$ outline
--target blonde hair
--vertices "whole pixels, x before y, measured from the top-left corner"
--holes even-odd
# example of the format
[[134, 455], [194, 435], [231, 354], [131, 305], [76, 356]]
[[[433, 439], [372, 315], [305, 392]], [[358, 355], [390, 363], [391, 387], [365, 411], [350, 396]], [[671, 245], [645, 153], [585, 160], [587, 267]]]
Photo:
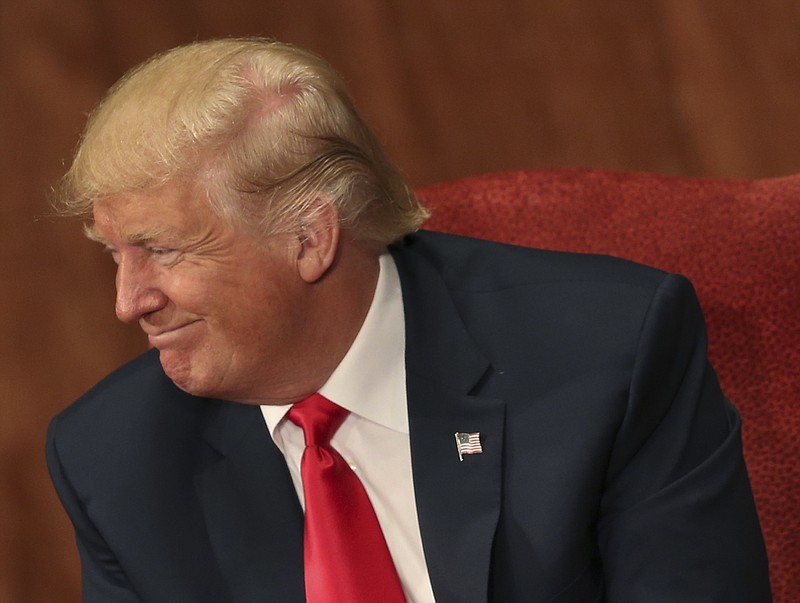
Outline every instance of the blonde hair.
[[156, 189], [180, 178], [200, 180], [213, 210], [223, 216], [255, 227], [265, 236], [296, 227], [319, 203], [332, 203], [338, 208], [341, 224], [353, 239], [378, 249], [419, 228], [428, 213], [386, 157], [375, 137], [357, 113], [338, 74], [324, 60], [302, 49], [263, 38], [203, 40], [159, 54], [130, 71], [110, 89], [89, 117], [72, 164], [56, 192], [56, 206], [65, 214], [89, 217], [96, 201], [113, 196]]

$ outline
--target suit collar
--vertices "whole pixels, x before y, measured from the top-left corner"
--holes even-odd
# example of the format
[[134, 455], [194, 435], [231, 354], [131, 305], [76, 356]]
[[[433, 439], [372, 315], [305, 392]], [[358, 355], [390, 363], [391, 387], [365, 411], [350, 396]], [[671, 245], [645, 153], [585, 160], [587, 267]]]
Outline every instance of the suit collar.
[[[479, 602], [487, 600], [492, 547], [499, 514], [502, 479], [502, 459], [505, 406], [502, 401], [479, 395], [481, 379], [491, 370], [490, 363], [477, 348], [465, 327], [448, 288], [434, 266], [411, 246], [404, 245], [393, 250], [402, 284], [406, 320], [407, 384], [411, 446], [415, 493], [426, 561], [437, 601]], [[479, 433], [484, 452], [459, 459], [454, 439], [457, 431]]]
[[466, 393], [471, 391], [489, 367], [489, 361], [478, 349], [470, 336], [454, 303], [451, 293], [437, 269], [426, 256], [423, 241], [417, 237], [407, 237], [404, 241], [391, 249], [401, 282], [406, 325], [406, 366], [408, 373], [424, 379], [432, 379], [443, 386]]

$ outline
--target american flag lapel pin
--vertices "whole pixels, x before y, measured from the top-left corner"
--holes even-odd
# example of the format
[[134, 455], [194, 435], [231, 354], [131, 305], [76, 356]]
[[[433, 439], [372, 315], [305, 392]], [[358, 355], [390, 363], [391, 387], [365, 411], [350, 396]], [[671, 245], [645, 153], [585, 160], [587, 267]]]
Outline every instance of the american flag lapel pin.
[[480, 440], [480, 432], [468, 433], [456, 432], [455, 437], [457, 449], [460, 461], [463, 461], [463, 456], [469, 454], [480, 454], [483, 452]]

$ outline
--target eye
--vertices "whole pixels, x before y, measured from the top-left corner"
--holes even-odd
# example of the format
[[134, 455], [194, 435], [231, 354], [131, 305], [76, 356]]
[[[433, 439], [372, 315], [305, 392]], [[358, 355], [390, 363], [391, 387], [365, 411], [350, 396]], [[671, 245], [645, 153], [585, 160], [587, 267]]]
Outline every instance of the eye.
[[160, 247], [148, 247], [147, 249], [148, 253], [161, 263], [168, 264], [175, 262], [179, 256], [179, 251], [175, 249]]

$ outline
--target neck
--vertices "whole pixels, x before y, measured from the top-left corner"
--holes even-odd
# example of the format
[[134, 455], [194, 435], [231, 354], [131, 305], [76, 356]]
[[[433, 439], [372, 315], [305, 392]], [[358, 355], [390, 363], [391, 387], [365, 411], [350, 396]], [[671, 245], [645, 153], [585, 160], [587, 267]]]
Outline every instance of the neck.
[[254, 401], [259, 404], [289, 404], [305, 398], [319, 390], [346, 355], [362, 326], [373, 300], [379, 273], [378, 256], [362, 249], [350, 241], [342, 241], [334, 263], [324, 277], [309, 286], [306, 301], [306, 319], [297, 338], [297, 345], [286, 353], [296, 360], [288, 367], [286, 385], [277, 389], [270, 383], [270, 396]]

